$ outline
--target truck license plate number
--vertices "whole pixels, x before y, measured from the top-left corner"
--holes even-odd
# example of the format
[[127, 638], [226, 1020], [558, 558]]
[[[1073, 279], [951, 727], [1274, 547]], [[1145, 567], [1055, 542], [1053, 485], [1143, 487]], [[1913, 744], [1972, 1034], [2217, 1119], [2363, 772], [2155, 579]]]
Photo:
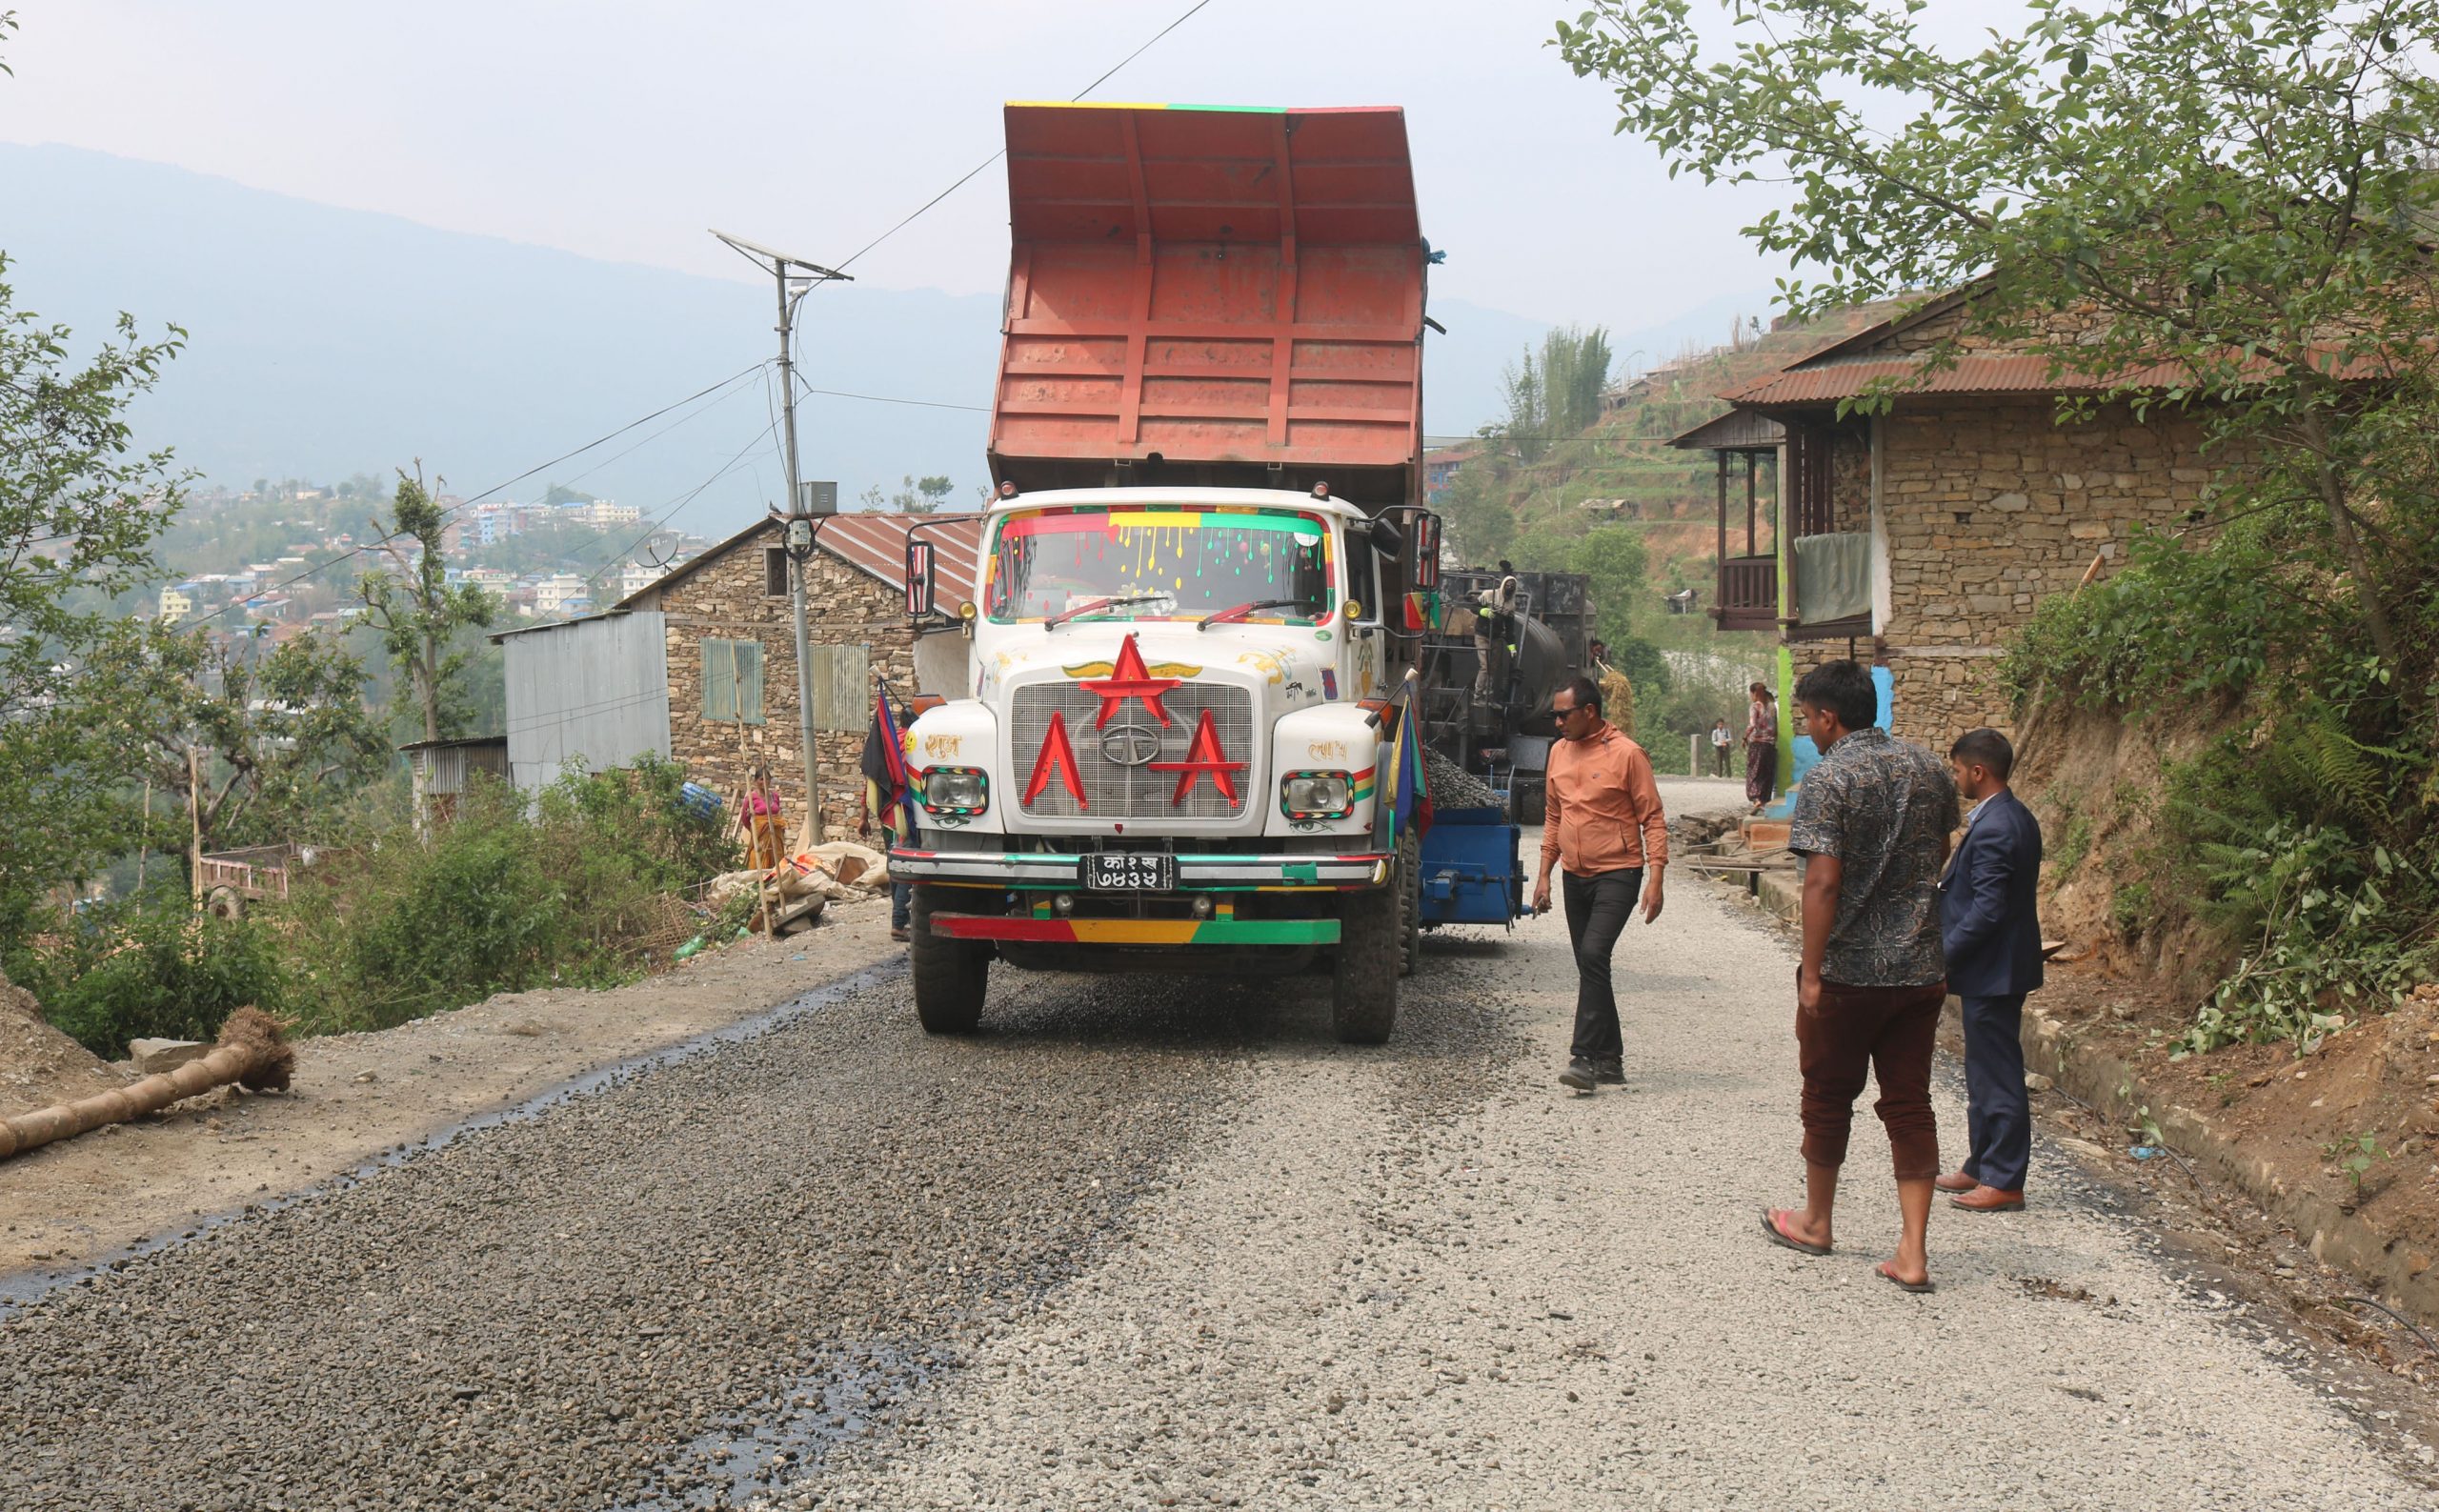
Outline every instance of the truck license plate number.
[[1082, 857], [1082, 886], [1089, 891], [1138, 892], [1167, 892], [1176, 890], [1178, 878], [1176, 857], [1168, 854], [1112, 854]]

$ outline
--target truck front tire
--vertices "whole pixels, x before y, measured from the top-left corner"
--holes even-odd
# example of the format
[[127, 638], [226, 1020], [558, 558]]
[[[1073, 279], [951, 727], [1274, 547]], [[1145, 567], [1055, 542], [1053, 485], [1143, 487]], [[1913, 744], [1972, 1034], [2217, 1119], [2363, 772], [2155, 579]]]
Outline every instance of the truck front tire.
[[985, 998], [989, 960], [988, 946], [934, 934], [931, 921], [936, 909], [936, 888], [918, 885], [913, 889], [909, 956], [917, 1018], [925, 1032], [935, 1035], [967, 1035], [977, 1028]]
[[1378, 1044], [1387, 1041], [1394, 1028], [1401, 951], [1404, 877], [1397, 877], [1387, 886], [1341, 895], [1340, 937], [1335, 959], [1332, 998], [1334, 1031], [1340, 1043]]
[[1397, 850], [1395, 885], [1398, 891], [1400, 909], [1400, 946], [1399, 976], [1411, 977], [1419, 967], [1421, 930], [1421, 837], [1411, 831], [1400, 839]]

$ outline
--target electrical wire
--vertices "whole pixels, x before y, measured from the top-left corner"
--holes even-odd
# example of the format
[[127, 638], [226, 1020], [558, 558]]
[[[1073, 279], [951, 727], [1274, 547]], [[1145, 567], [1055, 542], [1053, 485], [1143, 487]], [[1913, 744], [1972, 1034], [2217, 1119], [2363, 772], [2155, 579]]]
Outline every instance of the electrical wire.
[[[716, 393], [765, 368], [768, 362], [757, 362], [722, 380], [617, 428], [587, 443], [464, 499], [441, 513], [444, 519], [504, 490], [602, 445], [608, 441]], [[353, 558], [377, 549], [397, 537], [393, 535], [357, 546], [259, 591], [249, 598], [275, 593], [326, 572]], [[243, 607], [248, 600], [234, 600], [196, 618], [191, 622], [198, 628]]]
[[[566, 479], [567, 486], [577, 483], [657, 439], [731, 402], [740, 394], [751, 392], [741, 385], [721, 397], [692, 411], [667, 426], [649, 433], [633, 444]], [[768, 365], [764, 364], [763, 370], [767, 385]], [[452, 506], [453, 511], [461, 506]]]
[[[1004, 146], [836, 266], [842, 272], [1006, 156]], [[1196, 0], [1195, 4], [1071, 97], [1071, 103], [1081, 100], [1210, 4], [1213, 0]]]
[[756, 433], [716, 471], [698, 484], [669, 501], [647, 526], [643, 534], [604, 559], [604, 563], [628, 555], [663, 529], [668, 518], [746, 460], [747, 456], [777, 427], [776, 422]]
[[990, 407], [815, 388], [797, 373], [795, 379], [799, 392], [807, 395], [834, 397], [868, 402], [980, 413], [991, 413]]

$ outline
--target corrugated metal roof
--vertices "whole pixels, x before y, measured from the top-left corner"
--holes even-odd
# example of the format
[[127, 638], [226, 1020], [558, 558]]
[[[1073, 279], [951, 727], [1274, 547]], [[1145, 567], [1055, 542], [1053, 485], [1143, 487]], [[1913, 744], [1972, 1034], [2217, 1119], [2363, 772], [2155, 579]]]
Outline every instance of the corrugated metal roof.
[[[1879, 379], [1897, 379], [1902, 395], [2006, 395], [2174, 388], [2195, 382], [2195, 369], [2185, 363], [2162, 363], [2107, 375], [2058, 371], [2048, 357], [2037, 355], [1966, 356], [1939, 371], [1925, 371], [1925, 357], [1818, 359], [1758, 380], [1722, 396], [1738, 405], [1773, 406], [1829, 403], [1859, 396]], [[2389, 366], [2374, 355], [2340, 359], [2332, 353], [2324, 370], [2341, 382], [2371, 381], [2389, 375]], [[2236, 377], [2269, 377], [2279, 370], [2268, 358], [2256, 356], [2236, 363]], [[2221, 372], [2211, 381], [2225, 382], [2227, 375]]]
[[1671, 438], [1666, 444], [1673, 448], [1694, 450], [1756, 450], [1775, 447], [1784, 440], [1784, 426], [1779, 421], [1753, 410], [1738, 409], [1700, 424]]
[[[940, 607], [953, 612], [958, 602], [976, 596], [975, 574], [981, 515], [859, 513], [829, 516], [816, 533], [817, 547], [902, 593], [906, 533], [917, 525], [931, 524], [923, 537], [936, 543], [935, 560]], [[769, 534], [768, 544], [777, 544], [784, 521], [766, 515], [619, 601], [612, 613], [634, 606], [638, 600], [657, 594], [756, 537]]]
[[981, 515], [872, 514], [841, 514], [821, 527], [816, 539], [820, 548], [896, 589], [903, 590], [905, 551], [910, 530], [927, 525], [920, 538], [933, 542], [937, 605], [953, 613], [958, 603], [977, 598], [976, 570], [982, 525]]
[[1770, 374], [1723, 396], [1736, 404], [1764, 406], [1834, 402], [1858, 396], [1880, 380], [1897, 380], [1907, 394], [2040, 394], [2101, 387], [2098, 380], [2080, 374], [2054, 375], [2050, 359], [2040, 356], [1964, 357], [1944, 370], [1926, 373], [1920, 358], [1836, 359]]

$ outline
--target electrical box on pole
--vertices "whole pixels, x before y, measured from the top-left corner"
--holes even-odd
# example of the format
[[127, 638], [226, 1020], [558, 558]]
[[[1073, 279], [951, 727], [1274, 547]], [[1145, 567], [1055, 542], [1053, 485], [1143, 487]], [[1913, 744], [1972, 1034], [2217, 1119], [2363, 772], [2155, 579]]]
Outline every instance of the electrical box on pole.
[[808, 516], [823, 516], [836, 514], [837, 511], [837, 485], [836, 481], [821, 481], [808, 480], [799, 482], [796, 514]]

